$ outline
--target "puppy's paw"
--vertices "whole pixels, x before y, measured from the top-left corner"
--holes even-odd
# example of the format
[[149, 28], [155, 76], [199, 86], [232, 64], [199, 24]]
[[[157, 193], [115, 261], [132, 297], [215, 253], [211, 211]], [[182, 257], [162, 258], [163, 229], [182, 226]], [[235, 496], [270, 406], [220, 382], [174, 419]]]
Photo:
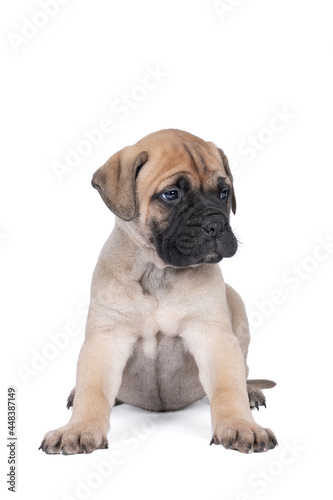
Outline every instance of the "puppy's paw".
[[278, 444], [274, 433], [269, 429], [265, 429], [254, 422], [243, 419], [235, 419], [233, 420], [226, 420], [217, 426], [210, 444], [222, 444], [225, 448], [239, 451], [243, 453], [260, 452], [264, 452], [274, 448]]
[[70, 423], [56, 430], [46, 433], [39, 449], [41, 449], [48, 454], [57, 454], [61, 453], [65, 455], [70, 455], [80, 453], [90, 453], [94, 450], [108, 448], [107, 437], [96, 424], [87, 423], [81, 422], [83, 423], [70, 424]]
[[252, 409], [257, 408], [258, 411], [260, 406], [265, 406], [266, 409], [266, 399], [263, 393], [259, 388], [252, 386], [248, 384], [247, 387], [248, 396], [249, 400], [250, 408]]

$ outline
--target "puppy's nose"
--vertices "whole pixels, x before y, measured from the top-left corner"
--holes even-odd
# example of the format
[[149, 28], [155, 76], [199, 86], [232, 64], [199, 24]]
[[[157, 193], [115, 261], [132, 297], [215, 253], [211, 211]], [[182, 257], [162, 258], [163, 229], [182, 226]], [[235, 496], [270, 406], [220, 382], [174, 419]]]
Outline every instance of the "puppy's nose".
[[218, 221], [209, 221], [205, 223], [202, 226], [206, 233], [213, 238], [218, 238], [223, 233], [224, 229], [224, 225], [222, 222]]

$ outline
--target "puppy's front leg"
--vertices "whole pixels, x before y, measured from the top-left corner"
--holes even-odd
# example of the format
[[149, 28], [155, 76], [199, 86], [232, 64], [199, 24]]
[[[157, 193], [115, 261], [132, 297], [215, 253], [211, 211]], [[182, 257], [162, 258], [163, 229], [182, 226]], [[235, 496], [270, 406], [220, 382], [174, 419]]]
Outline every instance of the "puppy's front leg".
[[265, 429], [255, 423], [249, 407], [246, 383], [246, 379], [244, 358], [238, 341], [228, 324], [197, 324], [190, 325], [183, 336], [186, 344], [193, 355], [199, 368], [199, 377], [210, 402], [213, 432], [213, 437], [211, 443], [221, 444], [226, 448], [237, 450], [244, 453], [248, 453], [252, 451], [261, 452], [276, 447], [277, 441], [271, 429]]
[[72, 416], [68, 424], [56, 430], [47, 433], [42, 441], [41, 449], [50, 454], [61, 453], [65, 454], [88, 453], [100, 448], [107, 448], [107, 433], [109, 429], [110, 412], [118, 392], [121, 382], [123, 370], [132, 351], [134, 341], [133, 337], [113, 332], [104, 333], [89, 333], [81, 349], [78, 363], [76, 389]]

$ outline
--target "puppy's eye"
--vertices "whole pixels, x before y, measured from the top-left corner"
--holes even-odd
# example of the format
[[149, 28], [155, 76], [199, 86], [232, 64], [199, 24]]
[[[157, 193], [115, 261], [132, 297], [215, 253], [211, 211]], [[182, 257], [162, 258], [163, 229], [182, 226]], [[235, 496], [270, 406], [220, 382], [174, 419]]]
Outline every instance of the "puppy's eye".
[[229, 193], [229, 189], [225, 189], [221, 191], [220, 195], [220, 199], [226, 199]]
[[179, 196], [179, 194], [178, 190], [171, 190], [173, 191], [168, 191], [161, 194], [162, 198], [168, 201], [176, 200]]

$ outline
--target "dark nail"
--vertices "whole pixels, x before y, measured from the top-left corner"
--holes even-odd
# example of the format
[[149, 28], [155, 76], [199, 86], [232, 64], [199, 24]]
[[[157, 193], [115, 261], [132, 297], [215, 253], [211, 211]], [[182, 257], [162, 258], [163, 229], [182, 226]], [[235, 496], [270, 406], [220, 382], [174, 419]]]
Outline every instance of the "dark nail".
[[265, 450], [266, 446], [265, 442], [261, 442], [260, 444], [259, 451], [262, 452]]
[[277, 440], [275, 438], [271, 438], [270, 441], [271, 445], [270, 443], [270, 449], [271, 449], [275, 448], [278, 444]]

